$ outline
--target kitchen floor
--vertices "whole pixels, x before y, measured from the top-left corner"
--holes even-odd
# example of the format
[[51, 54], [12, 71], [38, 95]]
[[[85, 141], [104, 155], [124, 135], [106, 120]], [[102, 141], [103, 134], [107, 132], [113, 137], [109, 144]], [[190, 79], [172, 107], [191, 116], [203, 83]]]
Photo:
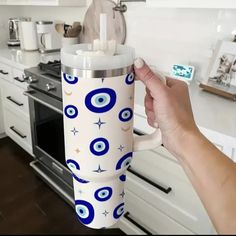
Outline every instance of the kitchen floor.
[[34, 174], [33, 170], [29, 165], [29, 163], [33, 158], [22, 149], [9, 138], [0, 139], [0, 222], [0, 234], [61, 234], [92, 235], [98, 235], [102, 234], [106, 235], [119, 235], [124, 233], [118, 229], [104, 230], [93, 230], [86, 227], [79, 223], [71, 206], [66, 203], [49, 187], [39, 178]]

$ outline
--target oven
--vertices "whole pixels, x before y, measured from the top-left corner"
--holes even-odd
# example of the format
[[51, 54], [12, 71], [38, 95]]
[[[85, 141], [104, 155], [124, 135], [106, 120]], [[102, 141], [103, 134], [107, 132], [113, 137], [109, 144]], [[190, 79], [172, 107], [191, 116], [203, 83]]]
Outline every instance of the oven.
[[47, 74], [39, 74], [38, 68], [25, 70], [29, 85], [28, 90], [24, 94], [28, 96], [29, 102], [31, 130], [32, 136], [33, 152], [35, 156], [35, 160], [30, 164], [37, 174], [69, 203], [73, 205], [74, 202], [73, 197], [73, 190], [72, 173], [67, 167], [65, 160], [64, 134], [63, 119], [63, 112], [61, 94], [61, 82], [54, 79], [55, 78]]

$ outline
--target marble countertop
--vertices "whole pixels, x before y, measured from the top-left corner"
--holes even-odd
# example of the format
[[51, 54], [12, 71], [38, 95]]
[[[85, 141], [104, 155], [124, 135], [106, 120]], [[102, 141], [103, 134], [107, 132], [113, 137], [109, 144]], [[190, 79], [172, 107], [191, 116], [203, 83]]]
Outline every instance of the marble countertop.
[[28, 68], [36, 66], [41, 62], [46, 62], [60, 59], [60, 52], [47, 54], [41, 54], [37, 51], [23, 51], [18, 47], [1, 47], [0, 50], [0, 61], [9, 65], [23, 70], [26, 68]]

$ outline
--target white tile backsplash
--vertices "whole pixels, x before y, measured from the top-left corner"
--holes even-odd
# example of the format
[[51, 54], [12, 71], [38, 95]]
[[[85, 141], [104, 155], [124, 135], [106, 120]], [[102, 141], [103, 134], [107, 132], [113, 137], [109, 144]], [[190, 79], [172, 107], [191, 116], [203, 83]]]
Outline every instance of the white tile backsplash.
[[[236, 28], [236, 10], [199, 9], [178, 9], [174, 8], [162, 9], [148, 7], [143, 3], [127, 3], [128, 9], [125, 15], [127, 26], [127, 38], [126, 43], [135, 48], [137, 56], [141, 56], [149, 63], [157, 67], [157, 69], [165, 72], [169, 72], [170, 66], [174, 63], [191, 64], [195, 66], [197, 70], [197, 78], [201, 78], [205, 77], [208, 64], [217, 40], [222, 39], [232, 40], [231, 31]], [[7, 10], [0, 11], [0, 29], [3, 21], [6, 21], [6, 16], [13, 16], [17, 15], [26, 16], [30, 16], [35, 20], [59, 20], [71, 23], [76, 20], [82, 21], [87, 8], [73, 7], [6, 7]], [[0, 41], [7, 37], [0, 36]]]

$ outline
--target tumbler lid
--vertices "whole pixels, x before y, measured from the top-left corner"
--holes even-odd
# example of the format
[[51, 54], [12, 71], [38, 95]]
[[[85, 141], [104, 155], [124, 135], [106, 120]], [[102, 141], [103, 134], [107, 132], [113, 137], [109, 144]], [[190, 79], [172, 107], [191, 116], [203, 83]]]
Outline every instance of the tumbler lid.
[[115, 55], [111, 56], [112, 55], [92, 55], [88, 54], [82, 55], [78, 55], [76, 52], [80, 50], [85, 51], [92, 51], [92, 44], [75, 44], [77, 45], [73, 45], [67, 46], [61, 49], [61, 59], [62, 65], [73, 68], [77, 69], [86, 70], [107, 70], [124, 68], [133, 65], [134, 59], [134, 49], [131, 47], [123, 45], [117, 45], [116, 51]]

